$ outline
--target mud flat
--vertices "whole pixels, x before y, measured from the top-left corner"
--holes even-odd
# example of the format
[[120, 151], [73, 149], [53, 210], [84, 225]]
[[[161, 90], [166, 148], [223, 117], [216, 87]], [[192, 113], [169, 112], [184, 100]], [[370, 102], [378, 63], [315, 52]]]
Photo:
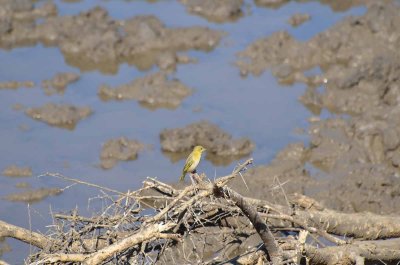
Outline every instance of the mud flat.
[[89, 107], [79, 107], [71, 105], [63, 104], [58, 104], [48, 103], [40, 107], [34, 108], [30, 108], [25, 111], [26, 115], [34, 119], [42, 121], [50, 125], [71, 130], [73, 130], [78, 122], [83, 119], [89, 116], [92, 112]]
[[143, 106], [153, 109], [161, 108], [176, 109], [186, 97], [192, 93], [192, 90], [176, 79], [170, 80], [166, 73], [160, 72], [154, 74], [150, 74], [144, 77], [136, 79], [127, 84], [121, 85], [115, 88], [112, 88], [106, 85], [102, 85], [99, 89], [98, 94], [101, 99], [106, 100], [136, 100]]
[[186, 6], [187, 12], [201, 16], [211, 21], [218, 22], [224, 22], [233, 21], [237, 19], [244, 14], [242, 8], [243, 4], [243, 0], [221, 0], [217, 1], [209, 0], [180, 0], [181, 3]]
[[[250, 59], [249, 64], [239, 60], [238, 65], [243, 74], [259, 75], [268, 68], [282, 83], [302, 82], [308, 87], [300, 101], [317, 115], [323, 108], [338, 115], [329, 119], [311, 118], [309, 133], [311, 138], [310, 145], [305, 148], [300, 171], [307, 172], [307, 163], [317, 169], [310, 175], [318, 181], [318, 188], [310, 188], [307, 192], [330, 207], [340, 210], [352, 212], [369, 211], [380, 213], [400, 213], [400, 173], [399, 169], [400, 159], [400, 124], [399, 120], [400, 86], [400, 9], [399, 5], [380, 2], [374, 2], [368, 6], [366, 15], [346, 18], [330, 29], [317, 35], [308, 42], [298, 42], [286, 32], [279, 32], [252, 44], [238, 56]], [[323, 73], [313, 76], [306, 76], [303, 72], [318, 67]], [[299, 177], [294, 175], [290, 181], [296, 183]], [[264, 181], [264, 174], [255, 179]], [[299, 191], [305, 191], [300, 184]], [[281, 172], [276, 175], [286, 175]]]
[[64, 72], [66, 73], [59, 73], [57, 74], [52, 78], [48, 80], [43, 80], [42, 83], [42, 87], [46, 94], [47, 95], [60, 94], [64, 94], [65, 91], [68, 85], [75, 82], [79, 80], [80, 76], [78, 74], [74, 73], [68, 73]]
[[10, 177], [28, 177], [32, 176], [32, 169], [29, 167], [20, 167], [16, 165], [11, 165], [9, 166], [3, 170], [2, 175]]
[[185, 157], [192, 149], [195, 145], [203, 145], [207, 150], [207, 154], [206, 158], [216, 164], [227, 164], [233, 161], [248, 155], [254, 150], [254, 144], [250, 139], [246, 138], [233, 139], [231, 135], [221, 129], [215, 124], [205, 121], [200, 121], [181, 128], [163, 130], [160, 135], [162, 150], [174, 160]]
[[120, 161], [125, 161], [136, 160], [139, 152], [145, 149], [145, 145], [136, 140], [128, 139], [124, 137], [120, 137], [120, 138], [108, 140], [103, 146], [100, 156], [101, 162], [100, 166], [104, 169], [110, 169], [116, 165]]
[[146, 70], [156, 64], [165, 68], [165, 57], [168, 58], [168, 68], [174, 69], [177, 63], [187, 62], [187, 58], [179, 56], [177, 52], [189, 50], [212, 50], [219, 42], [224, 33], [203, 27], [167, 28], [156, 16], [138, 16], [131, 19], [121, 21], [112, 19], [104, 8], [97, 7], [73, 16], [55, 16], [55, 12], [39, 12], [30, 5], [26, 12], [33, 13], [40, 13], [45, 19], [40, 23], [34, 20], [15, 23], [15, 15], [22, 13], [17, 9], [13, 8], [13, 1], [6, 1], [5, 5], [7, 12], [0, 12], [0, 32], [4, 31], [0, 36], [0, 47], [11, 48], [20, 46], [33, 45], [40, 42], [46, 45], [59, 47], [69, 64], [85, 70], [99, 69], [105, 72], [117, 72], [119, 63], [126, 62], [137, 65], [141, 69]]
[[285, 195], [295, 193], [295, 192], [303, 194], [308, 192], [312, 187], [316, 187], [317, 182], [304, 167], [304, 164], [308, 155], [308, 149], [301, 143], [294, 143], [289, 145], [278, 153], [274, 159], [267, 165], [258, 166], [251, 168], [246, 174], [246, 185], [241, 178], [235, 179], [231, 184], [233, 188], [239, 191], [246, 196], [256, 196], [261, 199], [271, 201], [280, 204], [287, 204]]

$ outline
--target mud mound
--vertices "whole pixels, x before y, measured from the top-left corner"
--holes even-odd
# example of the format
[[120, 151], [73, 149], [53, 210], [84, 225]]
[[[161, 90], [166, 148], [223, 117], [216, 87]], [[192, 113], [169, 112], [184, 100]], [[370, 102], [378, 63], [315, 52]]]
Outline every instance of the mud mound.
[[166, 129], [161, 132], [160, 135], [162, 150], [167, 152], [178, 153], [186, 153], [192, 150], [193, 147], [197, 145], [203, 145], [207, 150], [207, 158], [216, 163], [224, 163], [224, 161], [219, 161], [218, 158], [225, 158], [230, 160], [231, 162], [239, 157], [242, 157], [250, 154], [254, 148], [253, 142], [249, 139], [245, 138], [235, 139], [229, 134], [222, 130], [216, 125], [206, 121], [202, 121], [188, 125], [184, 128]]
[[104, 100], [125, 100], [132, 99], [136, 100], [141, 104], [152, 109], [161, 108], [165, 108], [174, 109], [178, 107], [184, 99], [191, 94], [191, 89], [184, 85], [178, 80], [171, 80], [167, 79], [167, 74], [160, 72], [159, 73], [151, 74], [141, 78], [136, 79], [128, 84], [121, 85], [115, 88], [103, 85], [99, 88], [98, 95]]
[[311, 16], [308, 14], [298, 13], [293, 15], [289, 18], [288, 23], [294, 27], [300, 26], [302, 24], [311, 19]]
[[138, 158], [138, 153], [144, 149], [144, 145], [138, 141], [134, 140], [130, 140], [124, 137], [120, 137], [122, 138], [108, 140], [103, 146], [100, 156], [101, 162], [101, 167], [104, 169], [110, 169], [116, 165], [120, 161], [125, 161], [134, 160]]
[[80, 77], [78, 74], [74, 73], [58, 73], [51, 79], [42, 81], [42, 87], [47, 95], [60, 94], [64, 94], [65, 91], [67, 86], [72, 83], [76, 82]]
[[186, 6], [188, 12], [202, 16], [211, 21], [218, 22], [225, 22], [235, 20], [243, 14], [242, 8], [243, 0], [221, 0], [217, 1], [211, 0], [180, 0], [180, 2]]
[[28, 177], [32, 176], [32, 169], [29, 167], [20, 167], [15, 165], [11, 165], [9, 166], [3, 170], [2, 175], [10, 177]]
[[0, 82], [0, 89], [17, 89], [23, 87], [25, 87], [30, 88], [35, 86], [34, 82], [32, 81], [10, 81], [6, 82]]
[[16, 193], [14, 193], [7, 195], [5, 199], [11, 201], [19, 202], [32, 203], [38, 202], [48, 197], [49, 196], [54, 196], [58, 195], [62, 193], [62, 190], [57, 188], [41, 188], [37, 189], [29, 189], [25, 191]]
[[161, 58], [167, 54], [172, 54], [175, 59], [171, 61], [169, 67], [174, 69], [176, 64], [186, 60], [179, 57], [175, 52], [193, 49], [200, 50], [210, 50], [216, 46], [222, 36], [222, 32], [216, 31], [203, 27], [167, 28], [156, 16], [140, 16], [130, 19], [121, 21], [113, 20], [104, 9], [97, 7], [73, 16], [50, 16], [41, 23], [35, 21], [15, 23], [14, 16], [18, 11], [0, 13], [0, 31], [4, 32], [0, 37], [0, 47], [11, 48], [18, 46], [32, 45], [41, 42], [47, 45], [58, 46], [66, 58], [67, 62], [84, 70], [99, 69], [106, 72], [116, 72], [119, 63], [124, 62], [132, 63], [143, 69], [150, 69], [155, 63], [164, 68], [165, 61]]
[[48, 103], [41, 107], [27, 109], [25, 112], [29, 117], [42, 121], [50, 125], [55, 126], [62, 128], [73, 130], [78, 122], [83, 119], [89, 116], [92, 112], [89, 107], [78, 107], [70, 105], [63, 104], [59, 105], [51, 103]]
[[[338, 114], [348, 114], [325, 120], [316, 119], [312, 123], [309, 132], [311, 139], [306, 151], [304, 168], [310, 163], [315, 169], [312, 175], [320, 180], [319, 192], [309, 190], [310, 193], [325, 201], [327, 205], [345, 211], [372, 211], [382, 213], [400, 213], [398, 188], [400, 184], [400, 148], [399, 95], [400, 67], [400, 6], [381, 2], [373, 2], [364, 16], [356, 17], [348, 17], [330, 29], [317, 35], [307, 42], [298, 42], [286, 32], [279, 32], [252, 44], [244, 51], [238, 54], [251, 61], [237, 61], [243, 74], [250, 73], [257, 75], [268, 69], [282, 82], [303, 82], [309, 87], [300, 100], [317, 115], [323, 108]], [[323, 73], [313, 76], [306, 76], [304, 72], [317, 67], [321, 69]]]

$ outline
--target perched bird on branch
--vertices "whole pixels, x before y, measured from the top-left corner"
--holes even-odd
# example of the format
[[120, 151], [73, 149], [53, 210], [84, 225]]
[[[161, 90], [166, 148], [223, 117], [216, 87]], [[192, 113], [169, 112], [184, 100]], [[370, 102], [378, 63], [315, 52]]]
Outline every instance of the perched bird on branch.
[[180, 176], [180, 181], [184, 181], [184, 179], [187, 173], [195, 173], [197, 167], [201, 159], [201, 156], [204, 151], [206, 151], [206, 149], [204, 147], [200, 146], [195, 146], [193, 150], [188, 157], [183, 168], [181, 178]]

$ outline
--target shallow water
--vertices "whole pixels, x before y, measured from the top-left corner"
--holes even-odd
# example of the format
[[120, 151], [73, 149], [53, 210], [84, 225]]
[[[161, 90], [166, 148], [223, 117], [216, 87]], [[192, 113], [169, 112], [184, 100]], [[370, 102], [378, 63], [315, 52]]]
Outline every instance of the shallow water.
[[[304, 86], [295, 84], [291, 87], [282, 87], [269, 72], [257, 77], [242, 78], [233, 63], [236, 59], [235, 54], [260, 37], [265, 37], [278, 30], [287, 30], [300, 40], [305, 40], [326, 29], [348, 14], [361, 14], [366, 10], [360, 6], [341, 13], [335, 13], [327, 6], [314, 2], [301, 4], [292, 2], [278, 9], [260, 8], [248, 1], [250, 11], [234, 23], [214, 24], [200, 17], [188, 14], [183, 6], [174, 1], [160, 1], [153, 3], [141, 1], [90, 1], [72, 3], [56, 1], [60, 15], [76, 14], [98, 5], [105, 7], [113, 18], [124, 19], [140, 14], [154, 14], [169, 27], [200, 25], [222, 30], [229, 33], [213, 52], [188, 52], [189, 55], [198, 59], [198, 64], [179, 65], [174, 77], [195, 90], [176, 110], [157, 109], [152, 111], [139, 105], [136, 101], [104, 102], [97, 96], [97, 89], [101, 84], [116, 85], [126, 83], [147, 73], [127, 64], [120, 65], [117, 74], [103, 74], [98, 71], [83, 72], [79, 69], [68, 65], [58, 48], [39, 46], [0, 50], [0, 82], [15, 80], [19, 81], [30, 80], [35, 81], [37, 87], [14, 90], [0, 89], [0, 143], [1, 149], [0, 172], [10, 164], [32, 167], [33, 177], [16, 179], [0, 176], [0, 197], [22, 190], [14, 187], [20, 181], [29, 182], [32, 187], [65, 187], [71, 184], [57, 179], [37, 176], [46, 172], [55, 172], [122, 191], [137, 189], [148, 175], [172, 183], [177, 181], [183, 162], [172, 163], [160, 150], [159, 133], [162, 129], [181, 127], [198, 120], [210, 120], [236, 137], [247, 136], [255, 142], [256, 148], [252, 155], [256, 165], [265, 164], [273, 158], [276, 152], [289, 143], [308, 140], [305, 136], [295, 133], [295, 128], [308, 128], [307, 118], [312, 115], [297, 99], [304, 92]], [[50, 211], [66, 211], [78, 205], [81, 213], [90, 215], [93, 208], [88, 208], [89, 200], [99, 194], [98, 190], [84, 186], [75, 185], [56, 197], [51, 197], [31, 205], [0, 200], [0, 219], [11, 223], [43, 232], [47, 230], [45, 226], [51, 222]], [[46, 102], [69, 103], [80, 106], [87, 105], [92, 107], [94, 114], [80, 122], [73, 131], [58, 128], [30, 119], [24, 113], [13, 109], [14, 104], [21, 104], [25, 107], [40, 106]], [[111, 170], [102, 170], [98, 165], [102, 142], [120, 136], [136, 139], [154, 147], [140, 154], [136, 161], [121, 162]], [[64, 95], [46, 96], [40, 86], [41, 81], [64, 71], [81, 73], [81, 80], [69, 85]], [[20, 264], [29, 252], [29, 246], [7, 239], [13, 250], [1, 258], [12, 264]], [[226, 166], [214, 166], [208, 161], [203, 161], [199, 170], [211, 177], [228, 173], [234, 166], [235, 162]], [[293, 13], [308, 12], [313, 19], [294, 29], [286, 21]], [[28, 129], [21, 130], [21, 125]]]

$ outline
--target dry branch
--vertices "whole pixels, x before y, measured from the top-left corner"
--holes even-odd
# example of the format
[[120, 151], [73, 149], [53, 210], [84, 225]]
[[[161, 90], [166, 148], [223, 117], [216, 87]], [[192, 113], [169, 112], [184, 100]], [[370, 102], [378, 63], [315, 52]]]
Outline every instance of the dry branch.
[[273, 264], [282, 264], [282, 250], [276, 241], [268, 226], [257, 211], [256, 207], [252, 206], [245, 198], [238, 193], [227, 187], [224, 187], [216, 192], [215, 194], [223, 194], [226, 198], [230, 199], [242, 210], [245, 215], [251, 222], [264, 243], [265, 248], [267, 256], [269, 257]]
[[17, 239], [21, 241], [32, 245], [42, 249], [46, 247], [47, 244], [52, 243], [49, 239], [42, 235], [38, 233], [10, 224], [0, 220], [0, 238], [9, 237]]
[[[297, 207], [294, 212], [293, 209], [286, 206], [278, 205], [266, 201], [250, 198], [245, 198], [254, 205], [255, 205], [268, 211], [272, 211], [281, 215], [283, 220], [285, 216], [291, 216], [289, 221], [296, 220], [297, 223], [304, 223], [304, 228], [311, 227], [336, 235], [370, 240], [400, 237], [400, 216], [385, 216], [366, 212], [364, 213], [344, 213], [337, 211], [324, 208], [320, 206], [307, 209]], [[314, 200], [303, 195], [302, 197], [312, 201]]]
[[318, 248], [306, 245], [305, 250], [305, 254], [309, 257], [312, 264], [346, 264], [342, 261], [349, 261], [350, 264], [355, 264], [357, 259], [361, 258], [378, 261], [400, 261], [400, 238], [395, 238], [397, 239], [372, 241], [359, 241], [352, 244], [340, 246], [322, 248]]
[[[231, 262], [242, 264], [263, 264], [266, 258], [274, 264], [299, 264], [305, 257], [310, 264], [364, 264], [365, 260], [400, 261], [400, 217], [390, 216], [383, 216], [367, 213], [343, 213], [327, 209], [312, 199], [302, 195], [289, 196], [288, 205], [277, 205], [266, 201], [244, 197], [227, 186], [230, 181], [243, 173], [252, 162], [251, 158], [234, 169], [233, 173], [210, 182], [205, 176], [197, 177], [195, 183], [181, 190], [154, 179], [145, 180], [141, 189], [131, 192], [123, 193], [56, 174], [55, 177], [94, 187], [99, 188], [103, 199], [109, 201], [109, 205], [101, 212], [91, 217], [79, 216], [75, 209], [69, 214], [62, 213], [53, 215], [55, 222], [46, 236], [0, 221], [0, 237], [12, 237], [35, 246], [41, 250], [29, 257], [30, 264], [63, 263], [101, 264], [108, 263], [162, 263], [166, 264], [195, 263], [213, 264]], [[144, 200], [162, 201], [158, 206], [154, 205], [144, 214]], [[321, 247], [320, 241], [323, 238], [332, 242], [328, 247]], [[112, 192], [113, 196], [107, 195], [104, 191]], [[151, 190], [153, 194], [142, 194]], [[115, 193], [121, 196], [115, 199]], [[151, 208], [155, 211], [149, 214]]]

